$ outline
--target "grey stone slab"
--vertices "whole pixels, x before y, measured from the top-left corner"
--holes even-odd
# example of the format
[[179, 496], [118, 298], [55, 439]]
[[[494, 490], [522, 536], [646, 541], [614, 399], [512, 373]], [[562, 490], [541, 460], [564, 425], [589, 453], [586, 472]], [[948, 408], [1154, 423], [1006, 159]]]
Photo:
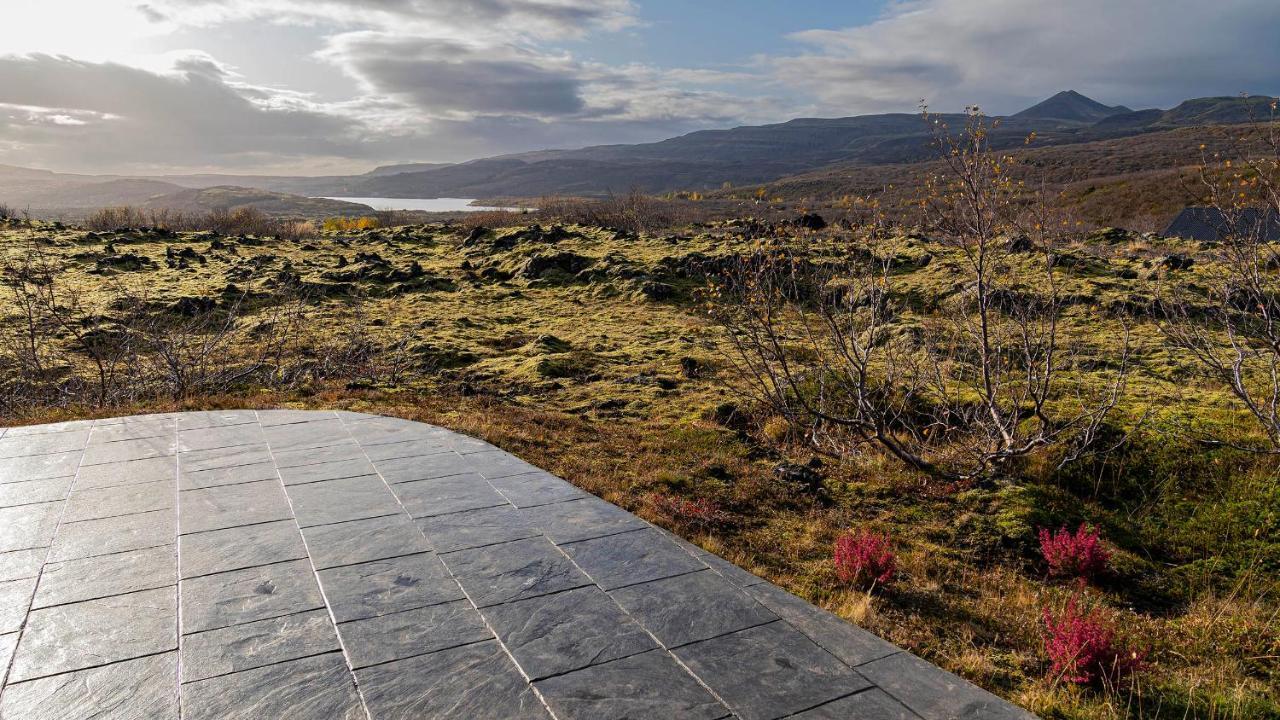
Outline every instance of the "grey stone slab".
[[174, 506], [176, 490], [174, 480], [164, 480], [156, 482], [83, 490], [77, 489], [68, 498], [63, 523], [68, 523], [170, 509]]
[[186, 683], [339, 650], [338, 637], [328, 613], [320, 609], [187, 635], [181, 639], [181, 682]]
[[393, 486], [393, 491], [405, 509], [415, 518], [427, 517], [465, 511], [509, 505], [506, 499], [477, 474], [464, 474], [437, 479], [407, 482]]
[[288, 501], [279, 482], [275, 480], [264, 481], [184, 491], [179, 494], [179, 526], [183, 534], [207, 531], [292, 518]]
[[339, 652], [276, 664], [181, 685], [183, 720], [263, 720], [267, 719], [312, 720], [367, 720], [367, 715], [361, 702], [350, 673]]
[[0, 717], [27, 720], [177, 720], [178, 713], [177, 652], [167, 652], [71, 673], [10, 685], [5, 688], [0, 707]]
[[177, 582], [177, 558], [172, 545], [48, 564], [44, 567], [34, 601], [37, 608], [172, 586]]
[[450, 571], [457, 579], [478, 608], [590, 585], [590, 579], [583, 574], [556, 548], [544, 538], [538, 537], [455, 552], [441, 557]]
[[541, 469], [509, 453], [496, 449], [467, 454], [466, 459], [471, 462], [478, 472], [489, 479], [494, 479], [514, 475], [524, 474], [541, 471]]
[[271, 410], [261, 410], [257, 411], [258, 422], [264, 427], [312, 422], [323, 420], [332, 420], [337, 417], [332, 411], [316, 411], [285, 409], [273, 409]]
[[72, 431], [10, 438], [0, 438], [0, 458], [9, 458], [70, 452], [83, 449], [87, 444], [90, 432], [89, 430]]
[[49, 546], [53, 539], [62, 510], [63, 502], [48, 503], [8, 508], [0, 508], [0, 553]]
[[56, 562], [160, 546], [174, 543], [176, 531], [174, 513], [169, 510], [158, 511], [64, 524], [59, 530], [49, 557], [49, 562]]
[[183, 472], [180, 481], [180, 490], [199, 489], [271, 480], [278, 481], [280, 475], [272, 462], [261, 462], [192, 472]]
[[537, 536], [538, 532], [519, 511], [509, 506], [480, 509], [423, 518], [417, 521], [425, 534], [437, 551], [443, 553]]
[[182, 611], [182, 630], [184, 634], [204, 631], [322, 608], [324, 602], [309, 562], [300, 560], [185, 579], [181, 585]]
[[320, 581], [332, 613], [337, 622], [356, 620], [462, 599], [464, 595], [434, 553], [420, 554], [327, 569], [319, 572]]
[[173, 437], [177, 431], [177, 423], [173, 420], [161, 420], [152, 422], [138, 423], [126, 423], [103, 426], [96, 428], [89, 439], [90, 443], [94, 444], [162, 437]]
[[318, 569], [355, 564], [430, 551], [432, 547], [414, 523], [404, 514], [380, 517], [305, 528], [303, 532], [313, 564]]
[[176, 453], [176, 441], [173, 436], [169, 436], [120, 441], [102, 444], [91, 444], [85, 449], [82, 465], [88, 466], [158, 457], [171, 456]]
[[313, 526], [401, 513], [402, 509], [384, 482], [375, 475], [288, 486], [287, 492], [299, 525], [303, 527]]
[[13, 427], [7, 428], [2, 437], [7, 438], [47, 434], [80, 430], [91, 428], [95, 423], [91, 420], [73, 420], [54, 423]]
[[919, 720], [919, 716], [883, 691], [877, 688], [872, 688], [792, 716], [796, 720]]
[[475, 472], [475, 466], [460, 454], [447, 450], [391, 459], [383, 459], [373, 458], [380, 474], [390, 483], [397, 483], [438, 478]]
[[248, 568], [291, 560], [306, 559], [307, 551], [295, 523], [290, 520], [280, 521], [225, 529], [182, 536], [179, 540], [182, 578], [186, 578]]
[[286, 468], [307, 466], [325, 463], [366, 458], [364, 451], [352, 438], [320, 448], [304, 448], [293, 450], [283, 450], [273, 447], [273, 453], [276, 464], [282, 469]]
[[514, 505], [519, 508], [534, 507], [587, 497], [587, 493], [564, 480], [544, 471], [533, 472], [489, 479], [490, 485], [500, 492]]
[[546, 720], [550, 717], [510, 660], [496, 642], [483, 642], [359, 670], [356, 674], [372, 717], [393, 720], [413, 720], [419, 718], [438, 720]]
[[162, 588], [32, 611], [15, 655], [9, 681], [15, 682], [87, 668], [176, 649], [176, 595], [173, 588]]
[[0, 508], [58, 501], [64, 499], [68, 492], [74, 479], [70, 477], [64, 477], [0, 484]]
[[527, 509], [522, 511], [532, 524], [555, 543], [560, 544], [649, 527], [643, 520], [617, 507], [595, 497], [586, 498]]
[[0, 459], [0, 483], [8, 483], [57, 477], [74, 476], [79, 468], [83, 452], [76, 451], [44, 455]]
[[595, 587], [590, 586], [485, 608], [483, 614], [528, 677], [535, 680], [655, 649], [657, 645], [649, 635], [638, 625], [606, 594]]
[[761, 583], [744, 590], [813, 641], [849, 665], [855, 666], [899, 652], [898, 648], [869, 632], [807, 602], [778, 587], [768, 583]]
[[205, 450], [182, 452], [179, 459], [181, 478], [190, 473], [268, 463], [272, 462], [272, 453], [264, 443], [249, 445], [213, 448]]
[[76, 490], [85, 490], [155, 482], [175, 479], [177, 472], [176, 463], [172, 457], [159, 457], [132, 461], [96, 465], [81, 468], [75, 480]]
[[155, 422], [167, 420], [177, 420], [183, 415], [180, 413], [152, 413], [148, 414], [144, 414], [111, 418], [101, 418], [94, 420], [94, 428], [122, 424], [143, 423]]
[[175, 419], [179, 430], [185, 430], [203, 428], [220, 427], [257, 422], [257, 415], [255, 411], [249, 410], [215, 410], [217, 411], [187, 412], [179, 414]]
[[562, 549], [603, 589], [609, 590], [658, 579], [706, 569], [704, 564], [667, 540], [653, 529], [648, 528], [560, 545]]
[[[367, 448], [383, 445], [397, 445], [414, 443], [448, 449], [447, 440], [448, 433], [439, 429], [415, 423], [404, 422], [392, 425], [381, 422], [364, 422], [346, 423], [348, 430], [354, 438]], [[391, 453], [400, 449], [392, 448]]]
[[730, 582], [742, 588], [751, 587], [766, 582], [764, 578], [758, 576], [714, 554], [696, 547], [693, 556], [706, 564], [713, 570]]
[[730, 713], [717, 700], [664, 651], [654, 651], [592, 666], [579, 671], [538, 681], [535, 685], [561, 720], [666, 720], [672, 718], [714, 720], [727, 717]]
[[7, 633], [16, 632], [21, 629], [24, 621], [36, 582], [36, 578], [24, 578], [0, 583], [0, 633]]
[[[13, 652], [16, 648], [19, 637], [19, 633], [14, 632], [0, 635], [0, 667], [8, 668]], [[3, 712], [2, 705], [0, 705], [0, 717], [4, 717]]]
[[0, 553], [0, 582], [35, 577], [39, 574], [48, 550], [44, 548], [33, 548]]
[[783, 621], [775, 622], [677, 648], [673, 652], [743, 720], [771, 720], [812, 708], [843, 696], [868, 688], [871, 683]]
[[262, 429], [268, 443], [274, 452], [323, 447], [350, 442], [352, 438], [340, 420], [333, 418], [298, 424], [281, 425]]
[[1034, 720], [1034, 715], [1012, 705], [964, 680], [906, 652], [900, 652], [860, 666], [858, 670], [869, 680], [926, 720]]
[[184, 430], [177, 433], [179, 451], [186, 452], [258, 445], [265, 443], [264, 429], [255, 423], [250, 423], [218, 427]]
[[485, 625], [479, 613], [464, 599], [343, 623], [338, 626], [351, 666], [357, 669], [395, 660], [399, 660], [490, 639], [494, 636]]
[[[420, 438], [383, 444], [373, 444], [363, 445], [365, 453], [373, 462], [385, 462], [390, 463], [397, 460], [403, 460], [407, 461], [445, 454], [452, 452], [450, 446], [445, 442], [439, 439], [424, 439]], [[407, 462], [403, 465], [413, 466], [418, 463]]]
[[619, 604], [667, 647], [675, 647], [774, 621], [778, 617], [746, 593], [709, 570], [705, 570], [623, 588], [610, 593]]
[[376, 475], [376, 469], [371, 462], [363, 458], [352, 459], [286, 468], [280, 469], [280, 475], [286, 485], [302, 484], [330, 480]]

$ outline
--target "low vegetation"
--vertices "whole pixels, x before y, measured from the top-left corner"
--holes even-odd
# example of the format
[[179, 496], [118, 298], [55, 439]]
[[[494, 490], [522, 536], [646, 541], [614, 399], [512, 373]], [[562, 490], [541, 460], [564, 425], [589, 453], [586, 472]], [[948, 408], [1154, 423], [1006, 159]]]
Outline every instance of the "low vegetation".
[[[5, 424], [178, 408], [249, 406], [341, 407], [437, 423], [497, 443], [1047, 718], [1280, 718], [1280, 495], [1273, 415], [1280, 353], [1270, 333], [1280, 271], [1268, 240], [1242, 226], [1211, 243], [1113, 229], [1090, 231], [1046, 207], [984, 144], [978, 117], [946, 167], [921, 182], [910, 225], [870, 209], [856, 222], [829, 223], [815, 214], [690, 221], [655, 199], [549, 205], [536, 224], [504, 213], [445, 224], [314, 227], [305, 234], [169, 227], [150, 221], [76, 228], [23, 220], [0, 224], [0, 273], [8, 296], [0, 345], [0, 408]], [[1224, 212], [1274, 202], [1275, 154], [1205, 174], [1206, 182], [1232, 185]]]

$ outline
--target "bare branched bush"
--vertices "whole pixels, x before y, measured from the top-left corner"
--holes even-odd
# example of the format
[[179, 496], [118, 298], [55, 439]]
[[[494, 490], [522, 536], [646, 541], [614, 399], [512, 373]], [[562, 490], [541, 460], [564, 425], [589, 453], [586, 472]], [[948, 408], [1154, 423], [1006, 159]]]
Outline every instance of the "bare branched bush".
[[680, 224], [687, 213], [680, 211], [684, 203], [677, 201], [664, 201], [633, 189], [628, 194], [600, 199], [593, 199], [570, 197], [544, 197], [538, 201], [538, 215], [556, 222], [614, 228], [631, 233], [650, 232], [670, 228]]
[[87, 229], [97, 231], [110, 231], [128, 228], [148, 227], [174, 231], [213, 231], [225, 235], [277, 236], [286, 239], [300, 239], [316, 237], [319, 231], [311, 221], [297, 219], [273, 217], [256, 208], [249, 206], [233, 209], [217, 208], [206, 213], [187, 213], [166, 208], [154, 209], [120, 206], [99, 209], [84, 219], [83, 226]]

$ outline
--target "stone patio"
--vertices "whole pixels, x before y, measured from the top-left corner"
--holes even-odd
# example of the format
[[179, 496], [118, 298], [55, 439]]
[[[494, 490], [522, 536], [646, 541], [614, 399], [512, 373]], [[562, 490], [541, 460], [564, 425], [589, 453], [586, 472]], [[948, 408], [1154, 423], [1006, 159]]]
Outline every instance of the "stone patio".
[[347, 412], [219, 411], [81, 421], [0, 430], [0, 717], [6, 720], [145, 719], [358, 719], [409, 718], [607, 720], [613, 718], [867, 719], [1028, 718], [1033, 716], [636, 517], [481, 441], [423, 424]]

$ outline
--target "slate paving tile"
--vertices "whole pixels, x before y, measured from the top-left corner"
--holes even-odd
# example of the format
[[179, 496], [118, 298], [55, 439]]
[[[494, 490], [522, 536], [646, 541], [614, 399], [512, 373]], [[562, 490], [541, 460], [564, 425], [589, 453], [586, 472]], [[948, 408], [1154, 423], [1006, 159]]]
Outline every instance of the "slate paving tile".
[[[19, 633], [14, 632], [0, 635], [0, 666], [7, 669], [13, 653], [16, 647], [19, 637]], [[0, 704], [0, 717], [3, 717], [3, 706]]]
[[213, 530], [285, 519], [292, 517], [289, 505], [279, 482], [273, 480], [184, 491], [179, 494], [179, 526], [183, 534]]
[[1033, 720], [1035, 716], [1002, 700], [964, 680], [906, 652], [900, 652], [860, 666], [858, 671], [876, 685], [926, 720]]
[[731, 583], [741, 588], [751, 587], [766, 582], [764, 579], [712, 553], [697, 548], [692, 554], [696, 558], [700, 560]]
[[420, 527], [437, 551], [443, 553], [537, 536], [538, 532], [518, 510], [508, 505], [499, 507], [472, 510], [445, 515], [426, 517], [417, 521]]
[[339, 650], [338, 638], [328, 612], [320, 609], [187, 635], [181, 639], [181, 681], [186, 683]]
[[249, 445], [215, 448], [206, 450], [182, 452], [179, 459], [180, 471], [182, 475], [216, 469], [238, 467], [272, 462], [272, 455], [269, 448], [264, 444]]
[[134, 440], [126, 440], [102, 444], [91, 444], [85, 449], [82, 465], [86, 466], [158, 457], [171, 456], [176, 453], [176, 442], [173, 435], [157, 437]]
[[177, 583], [176, 556], [172, 545], [101, 556], [47, 564], [41, 573], [39, 586], [36, 592], [33, 607], [37, 608], [171, 586]]
[[380, 445], [395, 445], [405, 443], [419, 443], [436, 446], [447, 449], [447, 432], [413, 423], [388, 424], [384, 422], [368, 421], [364, 422], [347, 422], [346, 426], [350, 434], [363, 446], [369, 448]]
[[179, 542], [182, 578], [186, 578], [248, 568], [291, 560], [306, 559], [307, 551], [295, 523], [290, 520], [286, 520], [180, 536]]
[[595, 497], [591, 496], [582, 499], [522, 510], [532, 524], [555, 543], [560, 544], [649, 527], [643, 520], [617, 507]]
[[0, 484], [0, 508], [12, 507], [63, 500], [72, 485], [73, 477], [65, 477]]
[[546, 720], [550, 717], [508, 657], [496, 642], [483, 642], [359, 670], [356, 674], [372, 716], [381, 720], [413, 720], [419, 718], [438, 720]]
[[327, 569], [319, 572], [320, 581], [332, 613], [337, 622], [351, 621], [460, 599], [464, 596], [457, 583], [448, 574], [438, 558], [432, 552], [418, 555], [407, 556]]
[[475, 466], [464, 457], [449, 450], [392, 459], [381, 459], [371, 456], [381, 475], [391, 484], [438, 478], [475, 472]]
[[0, 583], [0, 633], [7, 633], [16, 632], [21, 629], [36, 582], [36, 578], [27, 578]]
[[663, 651], [654, 651], [592, 666], [579, 671], [538, 681], [534, 685], [543, 695], [556, 715], [564, 720], [666, 720], [670, 718], [715, 720], [729, 716], [729, 712], [703, 687]]
[[286, 485], [301, 484], [331, 480], [376, 475], [376, 468], [366, 459], [360, 458], [349, 460], [342, 460], [311, 465], [280, 469], [280, 475]]
[[920, 720], [919, 716], [885, 692], [877, 688], [872, 688], [792, 716], [796, 720]]
[[51, 502], [49, 503], [8, 508], [0, 508], [0, 553], [49, 546], [53, 539], [64, 502]]
[[352, 667], [358, 669], [381, 663], [408, 658], [494, 638], [478, 612], [464, 599], [343, 623], [338, 627]]
[[393, 491], [407, 512], [415, 518], [419, 518], [501, 506], [510, 507], [506, 499], [494, 489], [479, 474], [465, 474], [443, 478], [410, 482], [394, 485]]
[[397, 442], [380, 444], [362, 444], [366, 456], [371, 460], [378, 463], [390, 463], [397, 460], [407, 461], [403, 465], [413, 466], [418, 463], [408, 462], [416, 459], [422, 462], [426, 462], [425, 458], [439, 456], [452, 453], [449, 445], [444, 441], [437, 439], [420, 439], [402, 440]]
[[829, 701], [870, 687], [871, 683], [786, 623], [775, 622], [673, 649], [674, 653], [743, 720], [770, 720], [812, 708]]
[[159, 457], [139, 460], [82, 467], [75, 480], [76, 490], [83, 490], [139, 484], [170, 480], [176, 477], [177, 471], [175, 460], [171, 457]]
[[334, 413], [326, 411], [308, 411], [280, 409], [276, 410], [260, 410], [256, 412], [258, 422], [264, 427], [312, 422], [323, 420], [332, 420], [337, 417]]
[[7, 483], [76, 475], [83, 453], [77, 449], [76, 451], [34, 456], [0, 459], [0, 483]]
[[0, 717], [27, 720], [174, 720], [178, 719], [177, 652], [169, 652], [6, 686], [0, 705]]
[[528, 677], [535, 680], [640, 653], [657, 647], [653, 639], [602, 591], [593, 586], [576, 589], [485, 608], [483, 614]]
[[708, 569], [619, 589], [610, 593], [619, 604], [667, 647], [674, 647], [774, 621], [779, 618], [750, 596]]
[[250, 423], [218, 427], [184, 430], [177, 433], [179, 451], [186, 452], [264, 444], [265, 440], [263, 428], [255, 423]]
[[705, 565], [678, 547], [669, 542], [653, 529], [647, 528], [629, 532], [570, 543], [562, 544], [561, 549], [603, 589], [608, 590], [705, 569]]
[[200, 489], [262, 481], [278, 481], [279, 476], [275, 465], [270, 461], [190, 472], [184, 471], [180, 479], [180, 490]]
[[181, 685], [183, 720], [257, 720], [281, 718], [292, 720], [368, 720], [341, 652], [275, 664]]
[[115, 442], [126, 440], [136, 440], [149, 438], [172, 437], [177, 433], [177, 423], [172, 420], [141, 423], [131, 423], [103, 426], [95, 429], [89, 439], [89, 443], [96, 444]]
[[457, 578], [472, 601], [479, 607], [484, 607], [588, 585], [591, 581], [583, 574], [557, 549], [544, 538], [531, 538], [522, 540], [460, 551], [441, 556], [450, 572]]
[[255, 411], [249, 410], [216, 410], [218, 411], [186, 412], [177, 415], [175, 419], [179, 429], [184, 430], [217, 427], [257, 422], [257, 415]]
[[184, 634], [198, 632], [316, 609], [324, 608], [324, 602], [309, 562], [300, 560], [185, 579], [181, 585], [182, 613], [182, 630]]
[[22, 426], [7, 428], [3, 436], [7, 438], [25, 436], [39, 435], [88, 429], [94, 426], [93, 420], [73, 420], [63, 422], [35, 425]]
[[0, 553], [0, 582], [20, 579], [37, 576], [44, 562], [47, 551], [44, 547]]
[[336, 444], [351, 442], [352, 438], [341, 421], [334, 417], [319, 421], [262, 428], [267, 442], [274, 452], [323, 447]]
[[10, 683], [67, 672], [176, 649], [176, 598], [173, 588], [165, 588], [35, 610], [30, 613], [11, 668]]
[[80, 430], [67, 432], [9, 438], [0, 438], [0, 458], [13, 458], [26, 456], [43, 455], [82, 450], [87, 444], [90, 430]]
[[289, 486], [287, 490], [298, 524], [303, 527], [333, 523], [400, 513], [401, 509], [395, 498], [382, 480], [376, 476], [363, 476], [315, 483]]
[[489, 479], [490, 485], [500, 492], [509, 501], [518, 508], [534, 507], [587, 497], [587, 493], [564, 480], [544, 471], [540, 471]]
[[899, 652], [898, 648], [869, 632], [811, 604], [772, 584], [763, 583], [749, 587], [745, 590], [772, 611], [826, 650], [850, 666], [855, 666]]
[[517, 475], [540, 471], [541, 469], [522, 460], [514, 455], [495, 448], [495, 449], [465, 455], [480, 474], [489, 479], [494, 479], [512, 475]]
[[303, 532], [313, 564], [318, 569], [349, 565], [429, 551], [432, 547], [413, 522], [403, 514], [304, 528]]
[[175, 518], [171, 509], [152, 512], [64, 524], [57, 533], [48, 561], [57, 562], [172, 544], [175, 539]]
[[68, 523], [170, 509], [174, 505], [175, 484], [171, 479], [155, 482], [85, 490], [76, 489], [68, 498], [66, 510], [62, 522]]
[[272, 453], [276, 464], [280, 469], [308, 466], [324, 463], [366, 458], [364, 451], [352, 438], [320, 448], [305, 448], [294, 450], [283, 450], [276, 448], [272, 448]]

